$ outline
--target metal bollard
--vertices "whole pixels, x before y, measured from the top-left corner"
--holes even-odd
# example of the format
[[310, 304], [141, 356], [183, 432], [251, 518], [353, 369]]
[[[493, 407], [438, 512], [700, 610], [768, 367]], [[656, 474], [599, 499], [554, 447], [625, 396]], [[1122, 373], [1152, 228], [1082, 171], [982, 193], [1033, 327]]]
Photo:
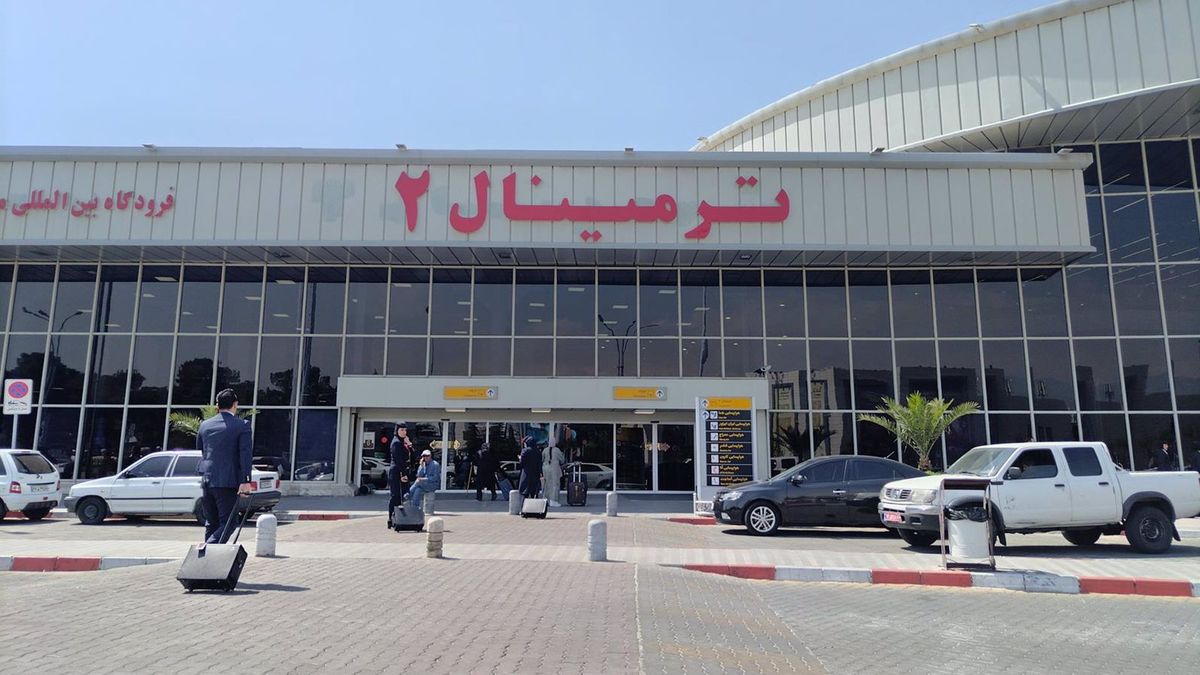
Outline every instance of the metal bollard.
[[618, 496], [616, 492], [608, 492], [606, 495], [606, 506], [605, 515], [607, 516], [614, 517], [618, 515]]
[[255, 555], [258, 557], [274, 557], [276, 553], [276, 540], [277, 518], [274, 514], [266, 513], [258, 516], [255, 523], [256, 538]]
[[423, 495], [422, 511], [425, 516], [433, 516], [435, 512], [434, 510], [435, 506], [435, 493], [429, 492]]
[[588, 536], [587, 540], [589, 561], [607, 561], [606, 549], [607, 547], [606, 524], [605, 520], [594, 519], [588, 523]]
[[427, 558], [443, 558], [444, 520], [438, 517], [428, 518], [426, 525], [427, 533]]
[[508, 509], [509, 515], [519, 515], [521, 511], [522, 501], [522, 497], [519, 491], [510, 489], [508, 503]]

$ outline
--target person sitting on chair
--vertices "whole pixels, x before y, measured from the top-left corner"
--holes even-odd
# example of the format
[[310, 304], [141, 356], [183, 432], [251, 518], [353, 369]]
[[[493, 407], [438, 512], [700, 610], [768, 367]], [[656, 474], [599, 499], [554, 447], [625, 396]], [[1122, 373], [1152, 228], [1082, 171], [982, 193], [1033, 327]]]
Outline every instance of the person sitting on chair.
[[422, 452], [420, 458], [420, 465], [417, 470], [416, 477], [408, 493], [411, 505], [423, 512], [423, 495], [436, 492], [440, 485], [440, 464], [433, 459], [431, 451], [427, 449]]

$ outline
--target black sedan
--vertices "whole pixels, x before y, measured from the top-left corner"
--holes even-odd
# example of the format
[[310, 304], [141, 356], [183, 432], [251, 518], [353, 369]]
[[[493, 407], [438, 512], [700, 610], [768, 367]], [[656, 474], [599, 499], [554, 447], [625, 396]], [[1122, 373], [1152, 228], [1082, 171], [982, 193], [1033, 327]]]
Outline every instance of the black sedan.
[[892, 460], [866, 456], [832, 456], [811, 459], [765, 481], [741, 484], [716, 495], [713, 507], [718, 522], [744, 525], [750, 533], [758, 535], [773, 535], [781, 526], [882, 526], [877, 510], [881, 488], [890, 481], [924, 475], [920, 470]]

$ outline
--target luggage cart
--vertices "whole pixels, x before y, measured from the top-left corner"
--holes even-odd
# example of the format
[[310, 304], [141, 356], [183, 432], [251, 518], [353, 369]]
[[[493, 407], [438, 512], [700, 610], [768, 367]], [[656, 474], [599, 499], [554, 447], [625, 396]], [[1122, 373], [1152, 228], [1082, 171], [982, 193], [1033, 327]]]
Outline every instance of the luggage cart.
[[[941, 561], [943, 569], [954, 569], [995, 570], [994, 537], [990, 494], [991, 480], [987, 478], [943, 478], [939, 486], [937, 503], [939, 507], [939, 528]], [[965, 527], [960, 531], [965, 533], [974, 531], [977, 537], [980, 529], [986, 538], [986, 556], [973, 556], [970, 562], [952, 559], [950, 536], [950, 530], [953, 526], [947, 522], [946, 495], [949, 491], [975, 493], [982, 502], [985, 516], [985, 521], [982, 528]], [[974, 502], [973, 497], [964, 501]]]

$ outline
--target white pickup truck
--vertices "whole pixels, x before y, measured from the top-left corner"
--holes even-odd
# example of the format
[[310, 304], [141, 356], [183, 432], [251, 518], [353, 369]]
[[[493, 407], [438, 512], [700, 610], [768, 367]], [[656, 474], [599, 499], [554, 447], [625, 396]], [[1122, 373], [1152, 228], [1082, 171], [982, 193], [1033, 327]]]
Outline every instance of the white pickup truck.
[[[1005, 534], [1061, 531], [1070, 543], [1084, 547], [1095, 543], [1100, 536], [1124, 533], [1131, 546], [1139, 552], [1162, 553], [1169, 549], [1172, 539], [1180, 540], [1173, 520], [1200, 515], [1200, 475], [1196, 472], [1130, 472], [1114, 464], [1105, 443], [1067, 442], [979, 446], [969, 451], [942, 474], [888, 482], [880, 493], [879, 513], [884, 526], [895, 529], [912, 546], [929, 546], [939, 538], [938, 488], [943, 477], [989, 477], [994, 530], [1005, 545]], [[980, 503], [980, 493], [947, 491], [945, 505], [953, 507]]]

